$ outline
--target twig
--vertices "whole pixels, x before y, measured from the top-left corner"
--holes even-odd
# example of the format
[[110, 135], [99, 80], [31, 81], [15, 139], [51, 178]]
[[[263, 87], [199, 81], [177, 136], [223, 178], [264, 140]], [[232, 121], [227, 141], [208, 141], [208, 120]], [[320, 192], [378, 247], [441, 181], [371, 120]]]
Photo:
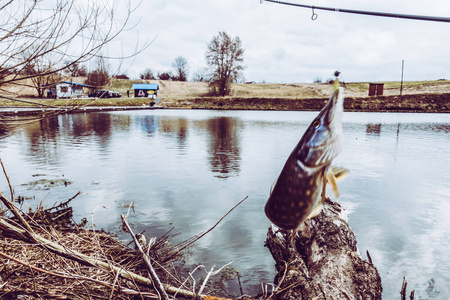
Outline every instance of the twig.
[[3, 171], [4, 174], [8, 183], [9, 189], [10, 189], [11, 197], [11, 202], [14, 202], [14, 191], [11, 184], [10, 179], [7, 173], [4, 165], [2, 160], [1, 159], [0, 157], [0, 161]]
[[[78, 279], [91, 281], [99, 284], [104, 286], [108, 288], [114, 288], [115, 284], [111, 284], [107, 282], [79, 275], [73, 274], [66, 274], [58, 272], [54, 272], [45, 270], [38, 267], [33, 266], [28, 263], [24, 262], [9, 255], [0, 251], [0, 255], [4, 257], [14, 261], [27, 267], [33, 270], [53, 276], [68, 279]], [[117, 286], [119, 293], [130, 294], [137, 294], [137, 292], [130, 289]], [[153, 298], [157, 298], [157, 295], [152, 293], [147, 292], [138, 294], [145, 294], [145, 296], [150, 296]]]
[[75, 199], [78, 196], [82, 194], [81, 191], [79, 191], [72, 197], [66, 201], [64, 202], [62, 202], [58, 205], [55, 204], [55, 205], [50, 208], [43, 210], [44, 212], [48, 212], [54, 209], [62, 208], [64, 207], [68, 207], [68, 203]]
[[[153, 286], [154, 282], [150, 279], [116, 266], [112, 265], [109, 261], [105, 262], [99, 259], [85, 255], [75, 250], [63, 246], [56, 242], [49, 240], [34, 232], [29, 224], [22, 216], [19, 212], [20, 210], [0, 192], [0, 201], [4, 203], [13, 213], [19, 219], [19, 224], [17, 224], [12, 220], [0, 216], [0, 230], [9, 236], [22, 241], [32, 244], [36, 244], [45, 249], [55, 254], [80, 263], [84, 265], [96, 267], [103, 270], [117, 274], [121, 277], [146, 286]], [[163, 285], [166, 292], [172, 294], [178, 294], [186, 298], [197, 298], [196, 294], [189, 291], [166, 284]]]
[[121, 214], [121, 218], [128, 231], [132, 237], [137, 248], [139, 252], [140, 252], [150, 271], [150, 276], [152, 280], [155, 284], [155, 288], [164, 300], [168, 300], [169, 298], [165, 290], [164, 286], [163, 286], [150, 261], [149, 256], [145, 253], [133, 232], [124, 215]]
[[185, 245], [178, 250], [179, 251], [181, 251], [189, 246], [207, 234], [215, 228], [225, 217], [229, 214], [238, 206], [248, 198], [248, 196], [245, 197], [245, 198], [238, 203], [232, 208], [223, 216], [221, 217], [217, 223], [208, 230], [205, 232], [199, 235], [193, 237], [190, 242]]
[[[28, 232], [24, 229], [16, 226], [10, 223], [4, 218], [0, 218], [0, 229], [9, 234], [20, 240], [31, 243], [36, 243], [45, 249], [60, 256], [76, 261], [84, 265], [91, 266], [119, 274], [123, 278], [137, 282], [140, 284], [148, 286], [153, 286], [153, 282], [150, 279], [119, 267], [113, 266], [101, 260], [83, 254], [75, 250], [66, 248], [37, 234]], [[196, 294], [186, 290], [165, 284], [164, 287], [167, 292], [174, 295], [176, 293], [186, 298], [196, 298]]]
[[223, 266], [219, 269], [216, 271], [214, 271], [215, 265], [212, 267], [210, 272], [208, 272], [206, 277], [201, 287], [198, 292], [199, 295], [201, 295], [203, 291], [204, 287], [205, 289], [206, 284], [210, 277], [211, 276], [218, 274], [223, 268], [233, 263], [233, 261]]
[[26, 230], [27, 232], [23, 232], [28, 235], [27, 233], [34, 233], [33, 229], [31, 227], [28, 223], [19, 212], [18, 209], [14, 204], [14, 203], [10, 201], [0, 192], [0, 199], [7, 208], [11, 210], [15, 217], [17, 217], [17, 218], [21, 224]]
[[405, 277], [403, 277], [403, 281], [401, 290], [400, 295], [401, 293], [401, 300], [406, 300], [407, 283], [407, 282]]
[[[193, 281], [193, 291], [192, 291], [195, 295], [195, 286], [196, 282], [195, 278], [192, 275], [197, 269], [202, 268], [206, 269], [203, 265], [199, 265], [191, 272], [189, 272], [189, 277], [188, 276], [178, 289], [181, 290], [181, 289], [189, 279], [190, 276], [191, 277]], [[178, 290], [174, 295], [174, 297], [176, 297], [178, 293]]]
[[213, 265], [210, 271], [210, 272], [207, 273], [207, 275], [204, 280], [201, 287], [200, 288], [198, 292], [198, 294], [201, 294], [202, 293], [204, 288], [205, 288], [206, 284], [213, 272], [215, 267], [215, 265]]
[[243, 296], [243, 290], [240, 278], [241, 278], [241, 276], [239, 272], [237, 274], [237, 278], [240, 290], [241, 296]]
[[368, 259], [370, 264], [374, 264], [372, 262], [372, 260], [368, 250], [366, 250], [367, 256]]

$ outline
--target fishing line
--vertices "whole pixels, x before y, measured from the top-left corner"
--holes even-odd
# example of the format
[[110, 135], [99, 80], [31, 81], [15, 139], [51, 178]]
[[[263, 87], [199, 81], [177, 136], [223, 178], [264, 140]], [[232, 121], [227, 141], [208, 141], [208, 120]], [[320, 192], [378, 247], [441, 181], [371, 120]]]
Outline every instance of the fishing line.
[[345, 13], [365, 15], [394, 18], [406, 19], [426, 21], [441, 22], [445, 22], [450, 23], [450, 18], [446, 17], [425, 16], [421, 15], [416, 15], [402, 14], [381, 12], [369, 11], [357, 10], [336, 8], [306, 5], [274, 0], [260, 0], [261, 5], [264, 1], [285, 5], [306, 8], [312, 9], [312, 14], [311, 19], [316, 20], [318, 16], [315, 10], [321, 10], [338, 12]]

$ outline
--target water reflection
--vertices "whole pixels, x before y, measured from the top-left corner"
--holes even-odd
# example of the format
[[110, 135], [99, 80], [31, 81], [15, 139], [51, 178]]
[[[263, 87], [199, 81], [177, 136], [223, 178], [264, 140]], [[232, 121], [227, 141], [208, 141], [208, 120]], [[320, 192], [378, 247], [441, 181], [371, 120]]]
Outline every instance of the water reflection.
[[29, 140], [29, 156], [33, 159], [44, 162], [50, 165], [56, 165], [58, 162], [58, 158], [57, 153], [58, 149], [57, 140], [60, 136], [59, 126], [57, 118], [51, 118], [42, 120], [38, 123], [33, 123], [26, 125], [25, 130], [28, 136]]
[[381, 124], [371, 124], [371, 123], [366, 125], [366, 132], [368, 135], [379, 136], [381, 132]]
[[[95, 210], [96, 225], [113, 231], [119, 222], [120, 213], [126, 213], [125, 205], [134, 200], [136, 213], [129, 217], [139, 231], [145, 231], [152, 235], [161, 235], [173, 226], [181, 233], [180, 241], [208, 229], [235, 204], [248, 195], [248, 200], [226, 218], [225, 222], [199, 242], [190, 261], [194, 264], [202, 263], [208, 266], [225, 264], [232, 260], [243, 276], [242, 280], [249, 294], [260, 292], [260, 282], [272, 282], [274, 269], [273, 262], [263, 244], [269, 223], [263, 212], [269, 189], [290, 153], [315, 114], [298, 112], [160, 111], [100, 113], [65, 115], [20, 127], [4, 133], [0, 139], [1, 155], [18, 194], [52, 202], [68, 198], [80, 190], [84, 193], [73, 202], [77, 219], [88, 216]], [[450, 146], [450, 115], [390, 114], [349, 113], [344, 116], [344, 149], [336, 160], [336, 164], [350, 169], [350, 176], [340, 184], [341, 196], [339, 200], [350, 214], [350, 224], [356, 233], [360, 252], [369, 251], [382, 276], [385, 299], [396, 298], [404, 275], [422, 299], [448, 299], [450, 286], [449, 232], [450, 158], [447, 151]], [[27, 190], [20, 184], [32, 181], [35, 173], [50, 174], [64, 174], [74, 184], [45, 191]], [[4, 181], [0, 181], [1, 190], [8, 191]]]
[[151, 135], [152, 134], [158, 131], [159, 127], [158, 118], [157, 116], [137, 116], [135, 122], [137, 127], [141, 129], [142, 131], [147, 133]]
[[223, 117], [219, 118], [213, 118], [208, 121], [209, 139], [210, 139], [209, 148], [209, 159], [211, 166], [211, 170], [215, 175], [216, 177], [225, 178], [229, 177], [232, 174], [237, 176], [241, 168], [239, 167], [240, 161], [240, 154], [238, 130], [241, 124], [236, 119]]
[[177, 141], [180, 149], [184, 149], [186, 145], [189, 134], [188, 131], [189, 123], [186, 118], [159, 118], [159, 128], [160, 132], [167, 134], [169, 136], [173, 136]]
[[239, 173], [240, 156], [239, 137], [238, 131], [243, 125], [236, 119], [223, 117], [200, 121], [190, 122], [185, 118], [158, 118], [158, 116], [137, 116], [134, 121], [130, 116], [126, 116], [103, 113], [94, 113], [90, 114], [70, 114], [42, 120], [40, 122], [24, 125], [23, 129], [29, 139], [29, 147], [30, 155], [39, 161], [44, 161], [49, 164], [58, 164], [58, 147], [56, 141], [61, 138], [62, 134], [77, 144], [85, 143], [87, 139], [99, 146], [100, 151], [108, 152], [113, 133], [112, 125], [115, 131], [131, 132], [133, 122], [143, 131], [151, 135], [158, 132], [175, 137], [178, 142], [177, 148], [181, 150], [186, 147], [189, 135], [189, 126], [193, 130], [205, 130], [208, 134], [208, 156], [210, 164], [210, 169], [218, 178], [225, 178]]

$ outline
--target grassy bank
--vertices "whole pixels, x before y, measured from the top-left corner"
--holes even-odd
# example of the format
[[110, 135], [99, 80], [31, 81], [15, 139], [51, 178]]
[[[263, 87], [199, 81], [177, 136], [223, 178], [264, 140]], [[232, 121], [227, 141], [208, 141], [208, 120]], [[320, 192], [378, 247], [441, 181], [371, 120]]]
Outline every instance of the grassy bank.
[[6, 100], [0, 100], [0, 106], [6, 106], [10, 107], [12, 106], [23, 107], [50, 106], [63, 107], [68, 106], [72, 107], [73, 106], [136, 106], [149, 105], [150, 99], [148, 98], [128, 98], [123, 98], [96, 99], [60, 99], [54, 100], [28, 99]]
[[[288, 98], [280, 98], [276, 99], [258, 98], [220, 97], [215, 97], [209, 98], [203, 97], [201, 98], [179, 99], [165, 99], [160, 103], [166, 108], [197, 109], [239, 110], [288, 110], [295, 111], [299, 110], [306, 111], [311, 110], [316, 111], [321, 110], [327, 101], [329, 97], [323, 98], [296, 99]], [[450, 93], [444, 94], [415, 94], [399, 96], [361, 97], [346, 97], [344, 103], [344, 110], [349, 111], [380, 112], [416, 112], [445, 113], [450, 112]]]
[[[158, 96], [162, 98], [161, 105], [167, 108], [223, 109], [299, 110], [319, 110], [332, 92], [332, 85], [325, 83], [272, 84], [233, 84], [231, 94], [226, 97], [209, 97], [209, 87], [207, 82], [183, 82], [154, 80], [150, 81], [114, 79], [106, 88], [117, 91], [124, 95], [131, 89], [133, 83], [157, 83], [159, 87]], [[368, 97], [369, 82], [345, 83], [345, 90], [346, 98], [345, 105], [347, 110], [364, 111], [407, 111], [446, 112], [450, 111], [450, 105], [448, 101], [450, 93], [450, 80], [439, 80], [435, 81], [424, 81], [404, 82], [401, 88], [401, 82], [384, 82], [384, 96]], [[10, 89], [17, 101], [0, 99], [0, 106], [33, 106], [38, 105], [61, 106], [140, 106], [149, 104], [150, 98], [130, 98], [126, 97], [107, 99], [65, 99], [58, 100], [36, 99], [35, 90], [30, 87], [19, 89], [15, 86]], [[83, 82], [84, 78], [74, 78], [73, 82]], [[8, 86], [2, 88], [8, 91]], [[400, 96], [400, 89], [402, 89], [402, 96]], [[18, 101], [22, 98], [26, 101]]]
[[[328, 97], [332, 89], [331, 85], [327, 83], [287, 83], [283, 84], [275, 83], [258, 83], [256, 84], [232, 84], [230, 97], [257, 98], [295, 98], [299, 99]], [[209, 96], [210, 91], [208, 82], [188, 82], [153, 80], [134, 80], [112, 79], [108, 85], [103, 88], [117, 91], [125, 96], [128, 89], [129, 91], [134, 83], [155, 83], [159, 85], [158, 96], [165, 98], [183, 98], [202, 97]], [[433, 81], [409, 81], [403, 82], [402, 95], [412, 94], [431, 93], [450, 93], [450, 80], [435, 80]], [[37, 92], [30, 80], [29, 80], [20, 85], [2, 85], [2, 94], [12, 98], [37, 98]], [[346, 95], [350, 97], [364, 97], [368, 96], [369, 82], [345, 82]], [[384, 82], [384, 95], [388, 96], [400, 94], [401, 82], [397, 81], [391, 82]], [[74, 77], [66, 80], [83, 84], [86, 78], [82, 77]]]

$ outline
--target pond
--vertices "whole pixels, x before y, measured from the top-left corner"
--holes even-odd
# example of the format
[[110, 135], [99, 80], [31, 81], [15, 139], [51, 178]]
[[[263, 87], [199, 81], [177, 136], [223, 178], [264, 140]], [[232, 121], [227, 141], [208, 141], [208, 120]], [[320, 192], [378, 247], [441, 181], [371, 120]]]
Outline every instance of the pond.
[[[232, 265], [240, 272], [245, 294], [261, 293], [261, 283], [272, 283], [275, 272], [273, 259], [264, 244], [269, 222], [263, 210], [271, 186], [281, 170], [286, 159], [317, 112], [170, 110], [147, 110], [63, 115], [0, 133], [0, 154], [17, 195], [28, 198], [27, 205], [35, 208], [42, 200], [47, 207], [70, 198], [80, 191], [81, 195], [71, 202], [74, 209], [74, 219], [78, 222], [84, 217], [98, 229], [120, 232], [120, 215], [128, 212], [130, 203], [135, 203], [129, 218], [137, 233], [144, 231], [148, 237], [161, 236], [173, 227], [174, 244], [209, 229], [238, 202], [248, 196], [246, 200], [232, 212], [212, 231], [197, 242], [186, 262], [191, 269], [202, 263], [209, 270], [214, 264], [218, 267], [234, 261]], [[384, 299], [398, 299], [403, 277], [409, 281], [408, 290], [416, 289], [416, 299], [446, 299], [450, 298], [450, 122], [450, 114], [344, 113], [344, 148], [333, 164], [350, 169], [350, 175], [339, 184], [341, 195], [338, 200], [349, 213], [349, 223], [356, 233], [359, 249], [363, 257], [369, 252], [382, 277]], [[1, 192], [10, 195], [5, 178], [0, 181]], [[56, 183], [50, 186], [42, 184], [49, 181]], [[59, 184], [66, 180], [70, 185]]]

